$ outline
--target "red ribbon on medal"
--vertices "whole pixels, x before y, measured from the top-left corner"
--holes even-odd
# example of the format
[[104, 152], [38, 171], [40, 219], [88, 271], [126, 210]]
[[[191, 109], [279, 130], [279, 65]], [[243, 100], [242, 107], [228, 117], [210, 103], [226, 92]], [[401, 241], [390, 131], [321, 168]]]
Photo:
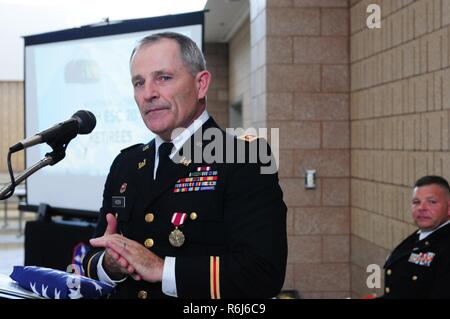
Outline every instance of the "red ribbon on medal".
[[171, 223], [177, 228], [184, 223], [185, 220], [187, 215], [186, 213], [179, 212], [175, 212], [172, 217]]
[[185, 237], [182, 231], [178, 229], [179, 226], [183, 224], [185, 220], [187, 215], [186, 213], [177, 212], [173, 214], [171, 222], [175, 227], [175, 229], [170, 233], [169, 237], [169, 241], [172, 246], [176, 247], [180, 247], [184, 244], [185, 240]]

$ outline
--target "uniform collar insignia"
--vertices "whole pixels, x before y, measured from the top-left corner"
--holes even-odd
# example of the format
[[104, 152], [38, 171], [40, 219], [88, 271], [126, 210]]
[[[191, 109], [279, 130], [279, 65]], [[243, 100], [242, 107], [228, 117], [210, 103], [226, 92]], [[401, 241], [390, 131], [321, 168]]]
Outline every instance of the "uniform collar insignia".
[[139, 169], [143, 168], [146, 164], [146, 159], [142, 160], [144, 161], [138, 163], [138, 169]]

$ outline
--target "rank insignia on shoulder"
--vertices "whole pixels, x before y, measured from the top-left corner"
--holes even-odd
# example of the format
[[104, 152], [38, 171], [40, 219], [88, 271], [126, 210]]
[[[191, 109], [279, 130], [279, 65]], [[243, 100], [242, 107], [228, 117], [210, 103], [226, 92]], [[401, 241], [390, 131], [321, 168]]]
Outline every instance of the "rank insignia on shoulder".
[[243, 140], [249, 142], [251, 142], [257, 139], [258, 137], [254, 135], [246, 134], [244, 135], [242, 135], [238, 137], [238, 139]]
[[184, 157], [182, 157], [179, 162], [181, 164], [185, 166], [188, 166], [192, 161], [187, 159]]
[[139, 169], [143, 168], [146, 164], [146, 159], [142, 160], [144, 161], [138, 163], [138, 169]]

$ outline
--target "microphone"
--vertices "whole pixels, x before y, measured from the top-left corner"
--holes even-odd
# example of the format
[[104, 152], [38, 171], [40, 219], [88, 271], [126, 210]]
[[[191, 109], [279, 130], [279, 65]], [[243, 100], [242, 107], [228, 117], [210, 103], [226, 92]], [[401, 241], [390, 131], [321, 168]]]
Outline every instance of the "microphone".
[[93, 113], [85, 110], [79, 110], [69, 119], [56, 125], [33, 136], [22, 140], [9, 148], [10, 152], [13, 153], [26, 148], [42, 143], [49, 143], [50, 146], [67, 144], [68, 142], [79, 134], [88, 134], [92, 132], [96, 125], [96, 119]]

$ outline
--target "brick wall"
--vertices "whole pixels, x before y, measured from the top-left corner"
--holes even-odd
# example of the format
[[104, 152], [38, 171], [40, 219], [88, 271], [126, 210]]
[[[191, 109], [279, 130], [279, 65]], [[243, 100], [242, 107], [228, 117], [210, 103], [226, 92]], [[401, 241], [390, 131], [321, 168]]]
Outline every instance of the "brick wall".
[[[24, 137], [24, 107], [23, 82], [13, 81], [0, 81], [0, 145], [0, 173], [5, 173], [8, 171], [7, 166], [7, 155], [9, 147]], [[20, 152], [12, 156], [12, 165], [15, 173], [24, 169], [24, 159], [23, 152]]]
[[[449, 134], [450, 104], [448, 89], [450, 82], [449, 30], [450, 18], [450, 0], [377, 0], [351, 0], [351, 150], [351, 232], [352, 292], [355, 297], [371, 292], [383, 293], [382, 289], [369, 290], [365, 284], [367, 276], [366, 268], [369, 263], [382, 266], [389, 252], [403, 239], [415, 229], [410, 213], [411, 187], [415, 180], [426, 174], [437, 174], [450, 178]], [[381, 29], [367, 29], [366, 24], [366, 9], [369, 3], [380, 4], [382, 12]]]
[[[321, 1], [275, 0], [259, 1], [251, 1], [251, 66], [252, 78], [251, 85], [253, 120], [254, 125], [280, 128], [280, 163], [279, 168], [280, 180], [288, 210], [288, 229], [289, 250], [287, 274], [284, 289], [298, 289], [302, 298], [342, 298], [350, 296], [350, 243], [349, 239], [350, 159], [349, 101], [349, 9], [346, 0]], [[305, 190], [303, 177], [306, 169], [317, 169], [317, 189]]]
[[207, 64], [207, 69], [212, 73], [212, 81], [208, 92], [207, 101], [207, 109], [210, 115], [213, 116], [217, 123], [223, 128], [228, 127], [228, 48], [228, 43], [206, 43], [205, 52], [205, 57]]
[[238, 102], [242, 102], [242, 111], [243, 127], [247, 128], [251, 127], [251, 98], [250, 85], [251, 81], [250, 66], [250, 21], [246, 20], [229, 42], [229, 99], [230, 105]]

